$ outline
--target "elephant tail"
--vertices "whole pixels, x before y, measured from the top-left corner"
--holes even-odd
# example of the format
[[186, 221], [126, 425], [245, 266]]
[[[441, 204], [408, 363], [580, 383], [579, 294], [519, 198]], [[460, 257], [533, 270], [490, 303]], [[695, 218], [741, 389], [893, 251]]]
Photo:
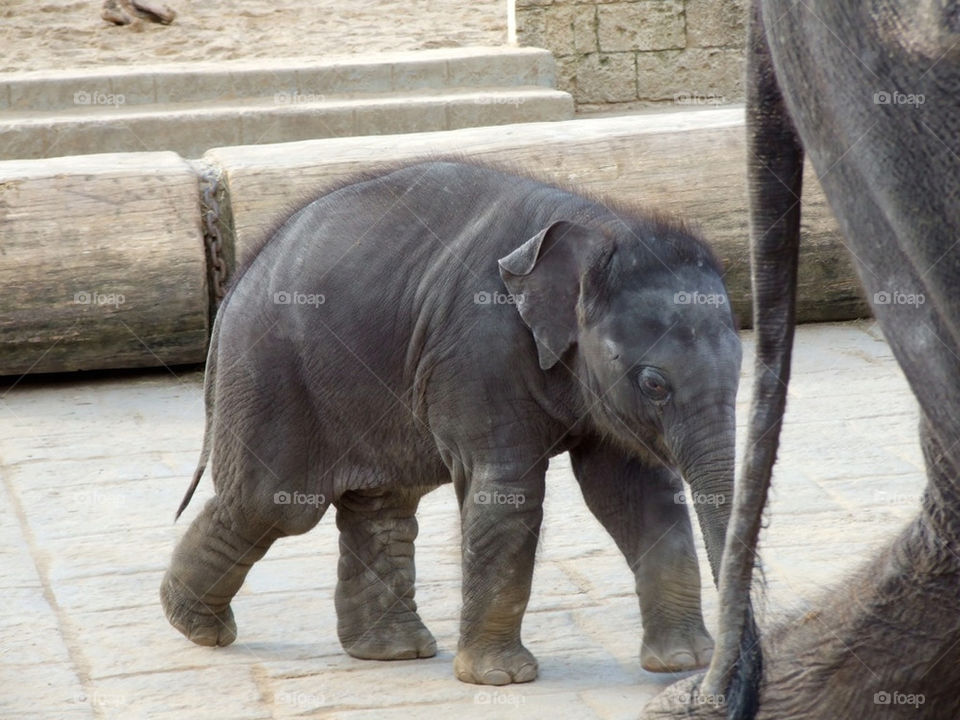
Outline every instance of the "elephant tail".
[[756, 368], [745, 458], [734, 499], [719, 578], [720, 612], [717, 646], [704, 683], [707, 693], [724, 695], [728, 720], [752, 720], [760, 710], [763, 670], [761, 642], [751, 603], [751, 585], [756, 566], [758, 538], [777, 452], [789, 381], [795, 317], [803, 161], [802, 143], [786, 107], [773, 64], [764, 24], [762, 0], [754, 0], [750, 21], [747, 70], [747, 146], [751, 231], [751, 262], [753, 277], [753, 321], [756, 338]]
[[209, 450], [206, 435], [205, 435], [201, 455], [189, 486], [175, 514], [175, 522], [189, 504], [204, 472], [209, 455]]
[[[218, 312], [214, 320], [205, 371], [204, 382], [205, 428], [200, 456], [190, 484], [175, 515], [175, 522], [189, 504], [204, 473], [211, 452], [211, 436], [213, 432], [214, 390], [215, 387], [220, 318], [222, 313]], [[224, 302], [219, 310], [222, 310]]]

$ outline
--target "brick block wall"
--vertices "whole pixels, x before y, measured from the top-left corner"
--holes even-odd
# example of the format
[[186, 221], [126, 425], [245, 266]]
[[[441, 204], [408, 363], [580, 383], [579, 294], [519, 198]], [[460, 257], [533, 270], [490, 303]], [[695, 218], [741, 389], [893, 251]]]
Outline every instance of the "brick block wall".
[[516, 0], [516, 26], [518, 44], [546, 48], [554, 54], [558, 65], [558, 88], [572, 93], [579, 110], [599, 110], [653, 103], [674, 103], [688, 105], [712, 105], [742, 101], [746, 14], [746, 0]]

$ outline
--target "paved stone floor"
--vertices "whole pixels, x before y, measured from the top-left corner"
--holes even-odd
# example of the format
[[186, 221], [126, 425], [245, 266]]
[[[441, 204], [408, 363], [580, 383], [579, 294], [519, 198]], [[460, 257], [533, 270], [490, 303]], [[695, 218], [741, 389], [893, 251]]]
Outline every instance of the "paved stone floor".
[[[436, 717], [479, 718], [634, 718], [645, 702], [676, 677], [647, 674], [639, 667], [639, 612], [627, 566], [610, 539], [585, 508], [564, 456], [551, 463], [542, 540], [524, 630], [525, 643], [539, 659], [542, 674], [535, 683], [494, 689], [459, 684], [452, 676], [459, 604], [459, 534], [453, 489], [447, 485], [426, 497], [421, 505], [417, 595], [422, 616], [439, 640], [435, 659], [386, 663], [354, 660], [339, 650], [332, 599], [338, 546], [331, 512], [311, 534], [281, 541], [253, 571], [234, 604], [240, 638], [232, 647], [215, 650], [193, 646], [165, 623], [156, 592], [175, 540], [212, 492], [208, 478], [180, 523], [170, 522], [194, 467], [202, 435], [201, 373], [157, 371], [86, 379], [28, 380], [0, 392], [0, 718], [280, 718], [303, 716], [360, 720]], [[871, 321], [803, 327], [798, 331], [791, 396], [763, 548], [768, 584], [763, 622], [776, 623], [804, 608], [915, 513], [922, 484], [922, 461], [916, 437], [916, 405], [886, 345]], [[738, 411], [746, 418], [752, 372], [752, 335], [745, 332], [745, 370]], [[713, 627], [717, 596], [711, 586], [703, 592], [708, 625]], [[701, 542], [701, 573], [708, 576]]]

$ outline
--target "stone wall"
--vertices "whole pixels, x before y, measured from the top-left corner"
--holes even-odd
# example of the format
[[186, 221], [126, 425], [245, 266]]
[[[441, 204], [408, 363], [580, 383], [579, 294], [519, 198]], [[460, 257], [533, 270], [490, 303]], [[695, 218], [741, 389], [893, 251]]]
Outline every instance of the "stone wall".
[[650, 103], [673, 103], [689, 105], [712, 105], [742, 101], [744, 48], [746, 35], [746, 0], [636, 0], [626, 1], [590, 0], [516, 0], [516, 31], [518, 44], [549, 49], [558, 62], [558, 88], [572, 93], [580, 111], [623, 108]]

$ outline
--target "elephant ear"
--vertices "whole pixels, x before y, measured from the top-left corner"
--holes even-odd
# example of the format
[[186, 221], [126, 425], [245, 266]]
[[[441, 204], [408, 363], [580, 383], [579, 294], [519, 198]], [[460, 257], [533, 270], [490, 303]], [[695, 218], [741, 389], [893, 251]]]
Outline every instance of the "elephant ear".
[[594, 293], [600, 286], [597, 277], [606, 266], [613, 250], [612, 242], [608, 238], [581, 225], [566, 221], [557, 221], [544, 229], [499, 261], [500, 274], [515, 303], [521, 317], [532, 333], [536, 342], [540, 367], [545, 370], [553, 367], [576, 342], [579, 330], [578, 303], [588, 304], [593, 299], [580, 296], [590, 288]]

